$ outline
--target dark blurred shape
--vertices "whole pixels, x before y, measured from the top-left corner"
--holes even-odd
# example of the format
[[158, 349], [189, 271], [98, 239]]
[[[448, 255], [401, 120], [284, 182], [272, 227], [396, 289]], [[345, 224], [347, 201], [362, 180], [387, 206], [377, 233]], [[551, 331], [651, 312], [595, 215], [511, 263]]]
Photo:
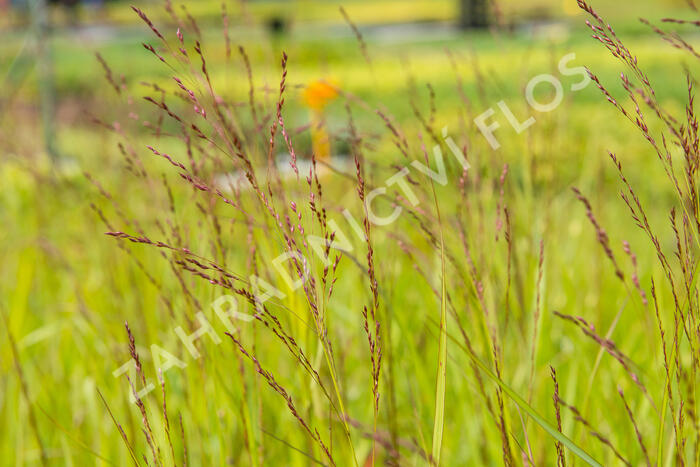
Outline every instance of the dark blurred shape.
[[289, 31], [290, 23], [289, 25], [288, 19], [283, 16], [277, 15], [268, 18], [265, 22], [265, 27], [269, 35], [272, 46], [275, 51], [280, 52], [283, 50], [283, 43]]
[[286, 33], [288, 29], [288, 24], [286, 19], [282, 17], [278, 16], [269, 17], [266, 23], [266, 26], [269, 32], [276, 36], [282, 35]]
[[51, 4], [55, 4], [62, 5], [68, 7], [75, 7], [79, 2], [80, 4], [79, 0], [49, 0], [48, 3]]
[[461, 29], [484, 28], [490, 25], [489, 4], [489, 0], [458, 0], [460, 3], [460, 18], [459, 25]]
[[[47, 5], [58, 5], [72, 9], [80, 5], [94, 5], [101, 6], [106, 0], [46, 0]], [[0, 10], [8, 6], [12, 6], [21, 10], [24, 9], [30, 9], [33, 1], [36, 0], [0, 0]]]

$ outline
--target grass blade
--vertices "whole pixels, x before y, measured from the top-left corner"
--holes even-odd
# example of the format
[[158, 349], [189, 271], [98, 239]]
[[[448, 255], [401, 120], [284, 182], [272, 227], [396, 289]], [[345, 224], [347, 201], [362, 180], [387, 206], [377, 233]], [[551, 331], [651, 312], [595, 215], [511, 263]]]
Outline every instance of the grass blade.
[[111, 419], [115, 426], [118, 430], [123, 441], [127, 449], [132, 460], [137, 467], [141, 465], [124, 431], [121, 426], [117, 421], [112, 412], [107, 402], [102, 394], [98, 388], [96, 388], [96, 392], [104, 405]]
[[448, 334], [447, 336], [461, 349], [465, 352], [474, 363], [486, 376], [500, 387], [505, 394], [523, 410], [552, 437], [564, 445], [568, 449], [587, 464], [593, 467], [602, 467], [602, 464], [597, 461], [580, 447], [572, 440], [558, 430], [535, 411], [535, 409], [489, 369], [484, 363], [465, 346], [463, 345], [452, 336]]
[[435, 411], [433, 431], [432, 454], [432, 460], [436, 466], [440, 464], [440, 458], [444, 426], [446, 382], [447, 340], [447, 332], [446, 328], [447, 322], [446, 301], [447, 303], [446, 288], [445, 247], [441, 218], [437, 196], [434, 184], [431, 178], [431, 184], [438, 221], [440, 233], [441, 275], [441, 312], [439, 338], [438, 359], [438, 365], [436, 383]]
[[439, 342], [437, 379], [436, 384], [435, 416], [434, 421], [432, 453], [432, 457], [435, 465], [439, 465], [444, 425], [444, 415], [446, 384], [447, 337], [446, 326], [446, 299], [444, 247], [441, 243], [442, 282], [441, 299], [441, 312]]

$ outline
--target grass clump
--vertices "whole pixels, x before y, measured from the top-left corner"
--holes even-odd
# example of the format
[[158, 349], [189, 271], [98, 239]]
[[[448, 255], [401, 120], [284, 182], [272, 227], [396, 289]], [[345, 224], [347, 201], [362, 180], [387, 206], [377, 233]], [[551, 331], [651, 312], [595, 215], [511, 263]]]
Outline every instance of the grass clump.
[[[661, 72], [662, 87], [608, 23], [586, 2], [578, 0], [594, 39], [608, 51], [583, 49], [592, 89], [566, 94], [557, 110], [536, 112], [512, 84], [500, 85], [495, 58], [449, 50], [440, 69], [452, 73], [437, 86], [406, 63], [404, 74], [383, 78], [390, 65], [354, 22], [351, 8], [340, 13], [357, 43], [331, 59], [354, 64], [348, 84], [296, 66], [294, 54], [281, 53], [266, 69], [259, 50], [237, 45], [226, 27], [217, 41], [187, 12], [167, 3], [157, 22], [147, 9], [132, 8], [150, 35], [142, 47], [159, 68], [153, 78], [132, 81], [101, 54], [96, 61], [106, 80], [103, 106], [89, 116], [100, 129], [100, 148], [114, 147], [120, 159], [100, 158], [84, 164], [85, 178], [56, 187], [38, 167], [0, 166], [13, 188], [0, 196], [12, 213], [34, 205], [36, 217], [23, 216], [19, 232], [36, 232], [40, 253], [32, 247], [9, 252], [4, 274], [14, 276], [15, 288], [0, 302], [13, 376], [2, 381], [10, 398], [0, 399], [6, 418], [26, 417], [28, 424], [13, 441], [0, 444], [2, 454], [19, 446], [20, 460], [150, 464], [329, 465], [516, 465], [681, 465], [697, 463], [700, 452], [695, 389], [699, 353], [697, 283], [700, 211], [697, 189], [699, 136], [695, 113], [693, 63], [686, 64], [683, 92], [668, 86], [675, 78]], [[35, 282], [74, 312], [28, 335], [29, 311], [46, 304]], [[641, 23], [691, 60], [698, 59], [691, 42], [669, 29], [686, 20]], [[569, 91], [575, 79], [562, 74], [559, 50], [537, 54], [529, 71], [551, 74]], [[57, 222], [61, 203], [89, 204], [80, 216], [98, 221], [87, 234], [75, 222]], [[488, 108], [499, 122], [497, 150], [476, 122]], [[67, 381], [71, 391], [42, 390], [43, 371], [50, 381]], [[399, 100], [376, 93], [403, 79]], [[44, 269], [32, 269], [36, 257], [45, 262]], [[612, 165], [598, 161], [605, 149]], [[77, 354], [63, 360], [67, 347]]]

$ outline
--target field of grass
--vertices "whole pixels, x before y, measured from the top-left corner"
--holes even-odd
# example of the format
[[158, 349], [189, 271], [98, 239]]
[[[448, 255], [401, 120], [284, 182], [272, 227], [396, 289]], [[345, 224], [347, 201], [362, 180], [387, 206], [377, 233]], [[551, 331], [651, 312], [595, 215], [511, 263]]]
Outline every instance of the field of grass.
[[[50, 159], [44, 148], [31, 41], [22, 29], [7, 30], [0, 54], [0, 315], [0, 465], [660, 465], [698, 464], [700, 428], [697, 400], [700, 304], [696, 282], [699, 227], [697, 127], [685, 72], [694, 94], [699, 61], [691, 52], [673, 47], [636, 19], [644, 16], [663, 29], [681, 31], [688, 49], [699, 43], [693, 27], [659, 22], [664, 17], [698, 19], [685, 2], [594, 2], [638, 61], [624, 65], [590, 35], [585, 14], [562, 2], [500, 2], [505, 16], [518, 26], [509, 31], [457, 32], [443, 23], [456, 15], [455, 1], [249, 2], [247, 11], [230, 1], [228, 32], [223, 32], [219, 1], [186, 2], [199, 31], [175, 8], [180, 28], [159, 2], [132, 2], [152, 18], [163, 41], [122, 1], [109, 5], [102, 27], [56, 30], [52, 50], [57, 102], [55, 122], [58, 159]], [[562, 84], [562, 103], [549, 112], [536, 112], [524, 97], [529, 81], [546, 73]], [[631, 117], [627, 120], [593, 82], [576, 91], [581, 74], [563, 75], [558, 62], [573, 53], [569, 68], [587, 66]], [[294, 17], [290, 33], [271, 38], [263, 22], [281, 11]], [[499, 147], [495, 150], [474, 121], [491, 108]], [[509, 122], [504, 106], [521, 125], [531, 115], [535, 122], [519, 132]], [[341, 4], [363, 34], [359, 40], [338, 10]], [[619, 78], [628, 75], [643, 121]], [[552, 98], [543, 83], [534, 96], [542, 103]], [[244, 174], [236, 184], [221, 181], [233, 173]], [[622, 164], [622, 181], [609, 152]]]

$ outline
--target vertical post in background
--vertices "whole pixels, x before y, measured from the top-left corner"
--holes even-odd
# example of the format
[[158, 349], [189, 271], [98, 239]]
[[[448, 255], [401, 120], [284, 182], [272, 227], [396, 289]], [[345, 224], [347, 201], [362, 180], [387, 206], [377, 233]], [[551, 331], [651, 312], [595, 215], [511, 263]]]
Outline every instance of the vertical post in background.
[[55, 117], [56, 99], [53, 76], [53, 67], [51, 51], [49, 16], [46, 0], [29, 0], [32, 27], [35, 40], [35, 54], [37, 69], [37, 80], [39, 95], [39, 101], [43, 133], [44, 148], [52, 160], [56, 161], [58, 157], [54, 121]]
[[479, 28], [483, 28], [488, 26], [490, 22], [489, 11], [489, 0], [459, 0], [460, 4], [460, 14], [459, 25], [461, 29]]

